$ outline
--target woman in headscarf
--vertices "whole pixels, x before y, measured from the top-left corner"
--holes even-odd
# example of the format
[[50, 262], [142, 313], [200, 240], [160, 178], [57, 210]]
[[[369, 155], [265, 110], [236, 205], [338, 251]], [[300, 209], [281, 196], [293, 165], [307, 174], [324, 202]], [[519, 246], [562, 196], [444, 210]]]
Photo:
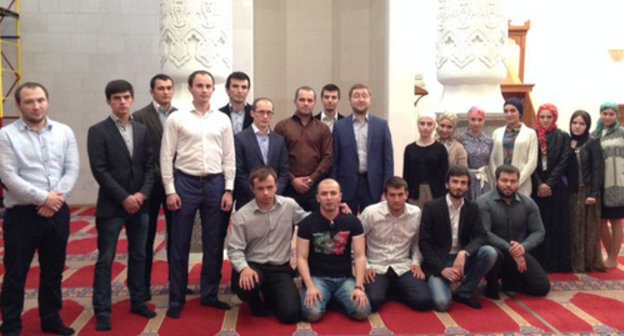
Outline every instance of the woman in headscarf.
[[476, 200], [477, 197], [487, 192], [491, 189], [489, 179], [490, 175], [488, 165], [493, 144], [492, 139], [482, 132], [485, 122], [485, 111], [477, 107], [471, 107], [467, 114], [468, 127], [457, 139], [463, 144], [467, 154], [467, 161], [470, 174], [470, 189], [467, 197], [472, 200]]
[[456, 113], [448, 112], [442, 112], [437, 119], [437, 128], [436, 128], [438, 139], [447, 149], [449, 162], [449, 167], [451, 166], [458, 165], [467, 166], [467, 154], [465, 149], [461, 143], [455, 139], [454, 135], [457, 119]]
[[522, 123], [521, 118], [523, 114], [523, 107], [522, 102], [517, 98], [513, 97], [506, 100], [503, 107], [503, 111], [506, 125], [497, 129], [493, 133], [493, 147], [489, 164], [491, 172], [495, 172], [496, 168], [504, 164], [511, 164], [520, 170], [519, 185], [518, 192], [530, 197], [532, 191], [531, 176], [537, 166], [538, 150], [538, 141], [536, 132]]
[[583, 272], [604, 271], [605, 267], [602, 259], [599, 235], [600, 225], [600, 192], [604, 167], [603, 155], [599, 140], [590, 138], [589, 131], [591, 124], [591, 118], [588, 112], [581, 110], [577, 110], [572, 115], [570, 121], [570, 146], [573, 151], [569, 161], [567, 176], [569, 182], [570, 196], [571, 260], [571, 267], [573, 272]]
[[403, 177], [408, 184], [409, 197], [408, 202], [415, 204], [422, 208], [424, 203], [434, 198], [443, 196], [446, 192], [445, 183], [445, 176], [448, 169], [448, 155], [445, 146], [434, 139], [434, 131], [436, 127], [436, 120], [435, 113], [430, 111], [424, 111], [417, 117], [417, 125], [419, 133], [418, 139], [405, 147], [404, 154]]
[[612, 102], [605, 102], [600, 107], [600, 118], [593, 136], [599, 139], [603, 151], [604, 165], [604, 173], [601, 215], [601, 240], [607, 252], [607, 258], [604, 265], [609, 268], [613, 268], [617, 266], [617, 257], [621, 247], [622, 237], [622, 218], [624, 218], [624, 130], [621, 128], [618, 120], [619, 108], [617, 104]]
[[558, 110], [554, 104], [543, 104], [538, 109], [536, 117], [536, 127], [539, 145], [539, 152], [536, 169], [532, 175], [533, 192], [532, 197], [538, 205], [545, 230], [545, 236], [543, 241], [535, 250], [535, 256], [542, 266], [548, 272], [568, 272], [571, 268], [570, 232], [569, 211], [569, 192], [565, 175], [572, 151], [570, 147], [570, 139], [567, 133], [557, 128]]

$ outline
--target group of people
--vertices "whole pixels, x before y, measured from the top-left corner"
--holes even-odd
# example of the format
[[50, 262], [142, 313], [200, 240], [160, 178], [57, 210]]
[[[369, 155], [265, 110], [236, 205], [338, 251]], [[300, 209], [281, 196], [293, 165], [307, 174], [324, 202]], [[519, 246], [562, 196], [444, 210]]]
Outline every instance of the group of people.
[[[195, 215], [199, 210], [202, 232], [201, 305], [230, 310], [230, 305], [218, 298], [224, 247], [232, 265], [232, 291], [250, 305], [252, 315], [265, 316], [272, 310], [283, 323], [320, 320], [330, 301], [336, 301], [352, 319], [363, 319], [394, 297], [416, 310], [433, 309], [446, 311], [454, 300], [478, 309], [477, 288], [483, 276], [488, 280], [484, 295], [498, 300], [500, 289], [545, 296], [551, 288], [545, 272], [601, 270], [615, 265], [622, 232], [624, 173], [624, 134], [617, 121], [618, 105], [603, 103], [596, 131], [590, 136], [590, 114], [577, 110], [571, 119], [571, 137], [556, 127], [557, 108], [550, 104], [539, 106], [536, 131], [521, 123], [522, 103], [513, 97], [504, 103], [505, 126], [495, 131], [491, 139], [482, 132], [486, 113], [475, 106], [468, 111], [468, 130], [455, 138], [456, 115], [421, 112], [417, 119], [419, 138], [405, 148], [403, 177], [394, 176], [392, 137], [386, 120], [370, 115], [371, 91], [365, 84], [354, 84], [347, 93], [352, 114], [343, 117], [337, 110], [342, 91], [330, 83], [319, 92], [323, 110], [315, 116], [316, 92], [306, 85], [294, 91], [295, 114], [270, 128], [274, 110], [269, 97], [246, 102], [252, 81], [243, 71], [228, 75], [225, 86], [230, 101], [218, 111], [210, 104], [215, 82], [211, 73], [199, 69], [187, 77], [193, 110], [179, 112], [172, 104], [174, 80], [162, 73], [150, 80], [151, 103], [131, 114], [135, 90], [125, 79], [108, 82], [104, 91], [111, 115], [88, 130], [87, 147], [91, 171], [99, 186], [96, 215], [98, 255], [93, 280], [93, 304], [97, 330], [111, 330], [111, 270], [121, 229], [125, 227], [128, 240], [128, 283], [132, 313], [149, 319], [157, 315], [148, 306], [156, 224], [162, 206], [166, 224], [166, 246], [169, 269], [169, 302], [166, 316], [179, 318], [187, 296], [190, 242]], [[0, 178], [5, 189], [5, 272], [0, 299], [3, 336], [20, 334], [26, 274], [37, 249], [41, 271], [39, 306], [42, 330], [62, 335], [74, 334], [60, 319], [62, 274], [69, 231], [69, 210], [65, 202], [78, 177], [79, 163], [77, 145], [72, 129], [47, 117], [48, 93], [43, 85], [28, 81], [15, 90], [15, 100], [22, 117], [0, 131]], [[603, 265], [598, 237], [602, 237], [608, 256]], [[296, 237], [296, 263], [291, 263], [292, 237]], [[292, 278], [301, 276], [303, 288], [300, 293]], [[451, 283], [459, 284], [451, 295]]]

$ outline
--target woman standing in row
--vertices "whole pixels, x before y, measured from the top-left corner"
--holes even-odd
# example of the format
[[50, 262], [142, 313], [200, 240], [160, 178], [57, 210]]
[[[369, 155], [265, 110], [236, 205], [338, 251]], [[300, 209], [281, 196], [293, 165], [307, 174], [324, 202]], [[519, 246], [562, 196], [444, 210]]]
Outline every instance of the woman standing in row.
[[600, 110], [600, 119], [593, 134], [594, 137], [599, 138], [603, 152], [604, 162], [604, 177], [601, 216], [601, 239], [607, 252], [607, 258], [604, 265], [609, 268], [613, 268], [617, 266], [617, 257], [621, 247], [622, 237], [622, 218], [624, 218], [624, 131], [620, 126], [618, 119], [618, 114], [619, 108], [617, 104], [612, 102], [606, 102], [601, 105]]
[[449, 167], [451, 166], [458, 165], [467, 166], [467, 154], [463, 145], [455, 139], [454, 135], [457, 117], [453, 112], [444, 112], [439, 115], [437, 121], [437, 128], [438, 140], [447, 148], [449, 163]]
[[468, 127], [466, 131], [457, 138], [463, 144], [467, 154], [467, 161], [470, 174], [470, 188], [467, 197], [471, 200], [475, 200], [481, 195], [491, 190], [489, 179], [488, 164], [492, 150], [493, 143], [491, 138], [482, 132], [485, 122], [485, 111], [477, 107], [471, 107], [467, 114]]
[[602, 259], [599, 234], [600, 226], [600, 190], [602, 186], [602, 177], [604, 170], [604, 162], [603, 155], [599, 140], [590, 138], [589, 131], [591, 124], [591, 118], [588, 112], [581, 110], [577, 110], [572, 114], [570, 122], [570, 134], [571, 138], [570, 145], [573, 152], [570, 157], [567, 174], [569, 183], [570, 194], [571, 234], [571, 267], [573, 272], [585, 272], [604, 271], [605, 267]]
[[539, 145], [539, 155], [536, 169], [532, 175], [533, 190], [532, 197], [540, 209], [540, 214], [545, 230], [545, 236], [543, 241], [535, 250], [535, 256], [546, 272], [570, 272], [570, 262], [571, 252], [570, 248], [569, 193], [567, 185], [563, 180], [568, 165], [571, 152], [569, 135], [557, 128], [558, 109], [553, 104], [543, 104], [538, 109], [536, 117], [537, 130]]
[[519, 187], [518, 191], [525, 195], [530, 196], [532, 189], [531, 176], [537, 166], [538, 148], [538, 140], [535, 130], [528, 127], [521, 122], [521, 118], [523, 113], [523, 107], [522, 102], [518, 99], [513, 97], [506, 100], [503, 107], [506, 126], [496, 129], [493, 133], [493, 148], [489, 163], [490, 171], [494, 172], [499, 165], [506, 164], [511, 164], [520, 170]]
[[409, 144], [404, 151], [404, 156], [403, 177], [408, 184], [409, 190], [409, 203], [418, 205], [421, 209], [426, 201], [445, 195], [446, 190], [444, 183], [445, 179], [445, 175], [448, 169], [448, 155], [445, 146], [434, 139], [434, 131], [436, 127], [436, 121], [435, 113], [428, 111], [424, 111], [418, 116], [417, 123], [419, 134], [418, 139], [413, 143]]

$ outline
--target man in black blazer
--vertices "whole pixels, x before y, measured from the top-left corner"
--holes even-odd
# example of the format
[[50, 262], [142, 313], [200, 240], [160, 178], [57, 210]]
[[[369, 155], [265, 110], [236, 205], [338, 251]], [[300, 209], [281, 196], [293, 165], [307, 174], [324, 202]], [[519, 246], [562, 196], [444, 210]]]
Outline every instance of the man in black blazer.
[[251, 114], [253, 118], [253, 124], [235, 136], [236, 172], [234, 195], [237, 210], [244, 205], [253, 199], [254, 195], [250, 187], [249, 175], [253, 169], [259, 166], [270, 166], [277, 174], [277, 194], [281, 196], [289, 180], [288, 159], [288, 151], [283, 137], [275, 132], [270, 131], [270, 124], [273, 114], [273, 105], [271, 100], [267, 98], [258, 98], [252, 103]]
[[174, 83], [171, 77], [165, 74], [157, 74], [150, 81], [150, 93], [154, 100], [139, 110], [133, 113], [133, 119], [138, 122], [146, 126], [149, 137], [153, 147], [154, 167], [154, 184], [152, 191], [147, 200], [149, 208], [149, 219], [148, 232], [146, 246], [146, 267], [145, 271], [146, 285], [146, 301], [151, 300], [151, 291], [150, 293], [152, 267], [154, 251], [154, 243], [161, 204], [165, 216], [166, 232], [166, 247], [167, 259], [169, 261], [171, 229], [171, 212], [166, 205], [166, 196], [162, 182], [160, 170], [160, 150], [164, 124], [168, 116], [178, 110], [172, 104], [172, 99], [174, 91]]
[[321, 91], [321, 99], [323, 106], [323, 111], [319, 112], [315, 117], [316, 119], [320, 120], [324, 123], [329, 127], [330, 131], [333, 131], [333, 126], [336, 121], [342, 119], [344, 116], [337, 111], [337, 107], [340, 100], [340, 88], [336, 85], [331, 83], [324, 86]]
[[249, 76], [243, 72], [237, 71], [232, 73], [227, 77], [225, 87], [230, 102], [218, 110], [228, 115], [228, 116], [232, 122], [232, 128], [234, 136], [251, 125], [253, 121], [250, 112], [252, 107], [246, 101], [251, 85]]
[[130, 110], [133, 100], [133, 89], [130, 83], [124, 80], [115, 80], [108, 83], [105, 90], [107, 103], [111, 108], [112, 115], [91, 127], [88, 132], [88, 153], [92, 174], [100, 186], [96, 207], [96, 226], [98, 238], [98, 259], [95, 266], [93, 292], [93, 305], [96, 318], [96, 330], [111, 330], [111, 268], [115, 255], [117, 241], [122, 227], [125, 226], [129, 249], [128, 254], [128, 271], [127, 280], [130, 293], [131, 312], [149, 319], [157, 315], [145, 305], [145, 247], [148, 228], [148, 206], [145, 201], [152, 188], [154, 176], [152, 145], [145, 126], [130, 119]]
[[439, 311], [447, 311], [451, 304], [450, 282], [460, 282], [454, 296], [455, 300], [479, 310], [482, 306], [474, 297], [479, 281], [492, 267], [496, 260], [496, 252], [492, 247], [484, 244], [487, 240], [487, 235], [481, 222], [478, 205], [474, 202], [464, 198], [470, 184], [470, 177], [468, 169], [462, 166], [453, 166], [448, 171], [446, 181], [447, 195], [433, 200], [424, 205], [419, 240], [420, 250], [423, 256], [422, 268], [427, 276], [427, 280], [434, 302], [434, 308]]

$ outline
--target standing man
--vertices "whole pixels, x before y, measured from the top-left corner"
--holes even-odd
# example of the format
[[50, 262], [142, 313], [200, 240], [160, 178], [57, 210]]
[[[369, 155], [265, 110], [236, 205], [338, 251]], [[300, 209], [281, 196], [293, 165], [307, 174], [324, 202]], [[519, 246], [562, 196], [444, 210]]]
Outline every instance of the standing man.
[[146, 268], [145, 272], [146, 282], [146, 301], [151, 300], [151, 278], [154, 250], [154, 242], [156, 234], [157, 224], [161, 206], [165, 215], [167, 260], [169, 260], [170, 254], [171, 230], [171, 212], [166, 205], [166, 196], [162, 182], [162, 178], [160, 168], [160, 150], [164, 124], [169, 115], [178, 110], [171, 104], [174, 91], [174, 86], [172, 78], [165, 74], [157, 74], [150, 81], [150, 94], [152, 95], [153, 101], [133, 114], [134, 120], [146, 126], [148, 134], [152, 144], [155, 170], [154, 171], [154, 184], [151, 193], [148, 198], [149, 210], [149, 219], [148, 232], [146, 246]]
[[41, 270], [38, 295], [41, 331], [62, 335], [72, 335], [74, 330], [64, 325], [59, 314], [62, 307], [61, 281], [64, 267], [69, 230], [70, 210], [65, 202], [78, 177], [79, 167], [79, 155], [74, 134], [68, 126], [47, 118], [48, 102], [48, 92], [42, 84], [27, 81], [16, 89], [14, 98], [21, 117], [0, 130], [0, 178], [4, 186], [6, 211], [3, 225], [4, 247], [4, 275], [0, 297], [0, 305], [3, 321], [0, 331], [3, 335], [19, 335], [22, 329], [21, 317], [24, 301], [24, 288], [27, 274], [36, 249]]
[[283, 194], [293, 198], [307, 211], [318, 209], [318, 204], [315, 199], [316, 186], [320, 180], [327, 176], [330, 171], [333, 159], [332, 152], [332, 137], [329, 128], [318, 119], [313, 118], [312, 114], [315, 104], [315, 91], [307, 85], [296, 89], [294, 102], [296, 110], [293, 116], [278, 123], [275, 128], [275, 132], [281, 135], [285, 138], [289, 153], [289, 173], [290, 182]]
[[188, 266], [192, 229], [196, 212], [200, 211], [202, 231], [202, 246], [203, 252], [200, 285], [200, 304], [223, 309], [231, 308], [227, 303], [218, 300], [218, 290], [223, 253], [224, 228], [222, 224], [222, 211], [230, 211], [232, 204], [232, 192], [236, 167], [232, 126], [225, 114], [211, 110], [210, 99], [214, 89], [214, 78], [208, 71], [199, 70], [192, 73], [188, 79], [189, 90], [193, 97], [194, 110], [177, 112], [170, 116], [165, 124], [160, 161], [164, 187], [167, 195], [167, 207], [173, 211], [172, 250], [169, 271], [170, 287], [167, 317], [178, 318], [185, 302], [185, 290], [188, 283]]
[[550, 283], [543, 268], [530, 252], [544, 240], [545, 231], [537, 205], [531, 198], [517, 191], [519, 187], [520, 171], [512, 165], [502, 165], [495, 170], [496, 188], [477, 199], [483, 224], [488, 236], [488, 244], [493, 246], [497, 254], [496, 262], [487, 276], [487, 282], [486, 295], [492, 299], [499, 299], [499, 288], [498, 279], [502, 278], [503, 289], [519, 292], [535, 296], [546, 296], [550, 289]]
[[325, 179], [318, 184], [317, 199], [320, 204], [320, 210], [315, 211], [299, 223], [297, 246], [297, 267], [305, 287], [302, 293], [301, 309], [303, 318], [309, 321], [317, 321], [324, 315], [327, 305], [332, 297], [344, 308], [347, 315], [353, 319], [360, 320], [366, 319], [371, 310], [364, 288], [364, 280], [366, 268], [365, 241], [362, 225], [354, 215], [345, 215], [339, 212], [339, 205], [342, 197], [339, 184], [335, 180]]
[[334, 161], [331, 176], [339, 182], [343, 191], [343, 199], [354, 212], [363, 211], [367, 206], [380, 200], [382, 195], [384, 182], [393, 175], [394, 170], [393, 163], [393, 152], [392, 141], [387, 121], [369, 114], [369, 110], [371, 96], [370, 89], [362, 84], [356, 84], [349, 90], [349, 101], [353, 112], [351, 116], [338, 121], [334, 124], [333, 139], [333, 147]]
[[230, 118], [234, 135], [238, 134], [252, 124], [251, 107], [246, 101], [251, 85], [249, 76], [243, 72], [237, 71], [231, 73], [226, 80], [225, 86], [226, 92], [229, 98], [229, 103], [219, 109], [219, 111], [223, 112]]
[[330, 83], [324, 86], [321, 91], [321, 99], [323, 106], [323, 110], [314, 117], [319, 120], [320, 120], [328, 126], [331, 132], [333, 129], [334, 123], [338, 120], [343, 118], [342, 114], [338, 113], [337, 108], [338, 104], [340, 100], [340, 90], [338, 86]]
[[152, 145], [145, 126], [131, 120], [130, 113], [133, 100], [133, 86], [125, 80], [115, 80], [108, 83], [105, 89], [106, 100], [111, 109], [111, 116], [91, 127], [88, 132], [87, 147], [92, 174], [100, 186], [96, 207], [96, 224], [98, 243], [98, 259], [95, 266], [92, 301], [96, 318], [96, 330], [111, 330], [111, 268], [115, 256], [117, 241], [121, 230], [125, 225], [128, 242], [128, 284], [131, 302], [131, 312], [149, 318], [156, 317], [155, 313], [145, 305], [146, 286], [145, 271], [146, 267], [145, 250], [148, 231], [149, 207], [145, 202], [153, 187], [154, 171]]
[[398, 298], [412, 309], [419, 310], [429, 309], [431, 305], [431, 295], [425, 281], [425, 273], [421, 270], [422, 256], [419, 249], [418, 242], [421, 212], [417, 206], [406, 203], [408, 196], [408, 186], [406, 181], [396, 175], [388, 179], [384, 185], [384, 191], [385, 201], [367, 207], [360, 216], [366, 238], [366, 257], [367, 261], [366, 282], [366, 291], [373, 311], [377, 311], [386, 300], [388, 292], [393, 290]]
[[308, 214], [291, 198], [276, 195], [276, 173], [269, 167], [261, 166], [252, 170], [249, 177], [255, 198], [237, 211], [233, 217], [232, 226], [228, 239], [228, 255], [233, 267], [231, 285], [233, 292], [250, 305], [252, 316], [266, 316], [268, 306], [273, 308], [279, 320], [285, 323], [296, 323], [300, 318], [300, 305], [298, 291], [293, 280], [293, 271], [290, 265], [291, 241], [295, 225]]
[[288, 153], [284, 139], [282, 136], [270, 130], [270, 124], [273, 114], [273, 105], [271, 100], [267, 98], [258, 98], [252, 103], [251, 113], [253, 120], [252, 126], [245, 129], [235, 137], [236, 167], [237, 165], [234, 192], [234, 196], [236, 200], [236, 209], [239, 209], [254, 198], [253, 190], [250, 187], [251, 183], [249, 175], [253, 169], [259, 166], [269, 166], [277, 173], [276, 184], [276, 193], [282, 195], [289, 179], [288, 162]]
[[464, 166], [452, 166], [447, 173], [445, 184], [448, 191], [446, 196], [438, 198], [426, 203], [424, 207], [419, 242], [421, 252], [424, 258], [423, 269], [428, 277], [428, 282], [433, 298], [434, 308], [439, 311], [447, 311], [451, 304], [451, 296], [450, 283], [460, 283], [454, 295], [455, 300], [476, 309], [480, 309], [481, 305], [475, 298], [477, 287], [481, 279], [494, 265], [496, 258], [496, 254], [493, 248], [485, 244], [487, 236], [480, 219], [478, 205], [474, 202], [464, 198], [470, 184], [470, 177], [468, 169]]

